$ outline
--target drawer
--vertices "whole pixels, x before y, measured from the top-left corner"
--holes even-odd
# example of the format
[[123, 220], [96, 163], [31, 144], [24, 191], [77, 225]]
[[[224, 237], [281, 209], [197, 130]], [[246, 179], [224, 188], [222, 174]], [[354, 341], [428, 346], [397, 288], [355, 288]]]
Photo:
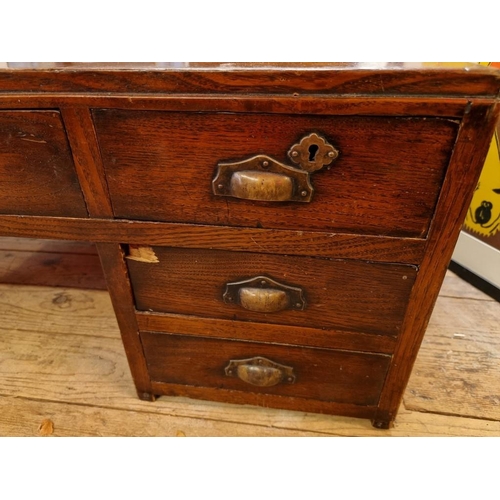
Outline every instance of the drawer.
[[324, 259], [214, 250], [152, 247], [159, 262], [154, 263], [128, 259], [128, 267], [137, 309], [141, 310], [237, 320], [355, 331], [395, 336], [399, 332], [412, 286], [417, 272], [413, 266]]
[[1, 185], [0, 214], [87, 217], [87, 210], [74, 167], [72, 157], [60, 115], [57, 111], [0, 111], [0, 179]]
[[315, 349], [194, 337], [162, 333], [140, 332], [151, 381], [170, 384], [267, 394], [359, 405], [377, 405], [391, 356], [322, 349]]
[[[115, 217], [147, 220], [236, 226], [340, 232], [408, 237], [425, 237], [432, 217], [458, 129], [457, 121], [436, 118], [290, 115], [229, 113], [191, 113], [131, 110], [94, 110], [93, 114]], [[301, 193], [310, 194], [305, 181], [282, 179], [285, 185], [280, 185], [273, 175], [276, 165], [295, 166], [288, 154], [290, 148], [312, 133], [316, 133], [338, 150], [339, 156], [331, 164], [309, 174], [312, 196], [309, 202], [300, 201]], [[218, 191], [219, 182], [212, 185], [220, 164], [238, 163], [263, 154], [274, 171], [263, 174], [264, 162], [256, 160], [239, 168], [246, 172], [258, 169], [258, 175], [225, 178], [220, 184], [223, 196]], [[286, 201], [265, 201], [244, 199], [254, 187], [260, 192], [260, 184], [267, 186], [270, 195]], [[287, 188], [292, 190], [295, 201], [289, 201]]]

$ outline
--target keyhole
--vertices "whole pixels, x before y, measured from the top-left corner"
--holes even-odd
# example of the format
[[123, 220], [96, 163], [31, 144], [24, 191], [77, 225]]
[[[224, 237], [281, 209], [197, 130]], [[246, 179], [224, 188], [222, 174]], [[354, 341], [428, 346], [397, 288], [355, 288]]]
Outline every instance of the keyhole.
[[315, 160], [316, 155], [319, 149], [319, 146], [314, 144], [313, 144], [308, 147], [309, 154], [309, 162], [314, 162]]

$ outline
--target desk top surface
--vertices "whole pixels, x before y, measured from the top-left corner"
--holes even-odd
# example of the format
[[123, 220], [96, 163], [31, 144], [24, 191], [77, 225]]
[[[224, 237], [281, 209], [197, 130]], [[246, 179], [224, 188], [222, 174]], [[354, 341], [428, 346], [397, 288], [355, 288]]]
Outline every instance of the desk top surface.
[[0, 63], [0, 92], [62, 92], [93, 93], [97, 92], [116, 93], [260, 93], [286, 94], [385, 95], [481, 96], [496, 97], [500, 91], [500, 70], [471, 63], [227, 63], [102, 63], [88, 62], [82, 63], [48, 62], [22, 63]]
[[340, 71], [365, 69], [382, 71], [393, 70], [415, 70], [432, 69], [436, 71], [464, 70], [470, 72], [489, 73], [495, 70], [487, 66], [474, 63], [454, 62], [439, 63], [425, 62], [9, 62], [0, 64], [0, 69], [17, 70], [70, 70], [74, 71], [91, 69], [96, 70], [113, 70], [118, 71], [129, 70], [178, 70], [182, 69], [194, 71], [211, 70], [225, 71], [238, 70], [252, 71], [265, 69], [272, 70], [292, 69], [304, 71], [321, 70], [331, 70]]

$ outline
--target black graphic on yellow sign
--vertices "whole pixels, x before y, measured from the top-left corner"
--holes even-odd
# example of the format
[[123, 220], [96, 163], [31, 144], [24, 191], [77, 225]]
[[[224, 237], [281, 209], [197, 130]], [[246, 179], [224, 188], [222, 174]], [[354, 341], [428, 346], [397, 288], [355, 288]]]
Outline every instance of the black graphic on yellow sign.
[[500, 228], [500, 157], [498, 135], [495, 133], [481, 176], [474, 193], [470, 208], [469, 208], [465, 222], [465, 226], [472, 232], [476, 232], [483, 236], [492, 236], [498, 232]]

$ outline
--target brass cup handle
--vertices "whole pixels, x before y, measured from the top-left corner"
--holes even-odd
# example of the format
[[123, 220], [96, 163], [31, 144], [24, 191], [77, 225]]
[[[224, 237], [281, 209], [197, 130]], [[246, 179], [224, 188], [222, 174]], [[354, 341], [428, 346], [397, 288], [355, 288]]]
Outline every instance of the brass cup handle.
[[219, 163], [216, 175], [212, 182], [213, 192], [216, 196], [225, 196], [249, 200], [276, 202], [294, 201], [307, 202], [311, 200], [313, 191], [308, 172], [288, 166], [265, 155], [259, 155], [249, 159], [234, 163]]
[[234, 172], [231, 176], [229, 183], [229, 190], [230, 196], [243, 199], [263, 201], [289, 201], [293, 199], [295, 184], [293, 176], [280, 173], [261, 171], [243, 170]]
[[263, 357], [255, 357], [250, 359], [238, 360], [231, 360], [225, 370], [226, 375], [232, 377], [237, 377], [241, 380], [251, 385], [262, 387], [272, 387], [282, 382], [290, 384], [295, 382], [295, 376], [292, 369], [294, 368], [279, 364]]
[[265, 313], [272, 313], [282, 311], [287, 309], [300, 310], [305, 309], [305, 301], [302, 288], [297, 287], [293, 287], [280, 283], [265, 276], [257, 276], [257, 277], [238, 282], [227, 283], [225, 292], [223, 298], [225, 303], [238, 305], [250, 311]]
[[289, 308], [290, 299], [288, 295], [285, 291], [271, 288], [264, 288], [244, 287], [239, 289], [239, 301], [241, 306], [250, 311], [263, 312], [277, 312]]

